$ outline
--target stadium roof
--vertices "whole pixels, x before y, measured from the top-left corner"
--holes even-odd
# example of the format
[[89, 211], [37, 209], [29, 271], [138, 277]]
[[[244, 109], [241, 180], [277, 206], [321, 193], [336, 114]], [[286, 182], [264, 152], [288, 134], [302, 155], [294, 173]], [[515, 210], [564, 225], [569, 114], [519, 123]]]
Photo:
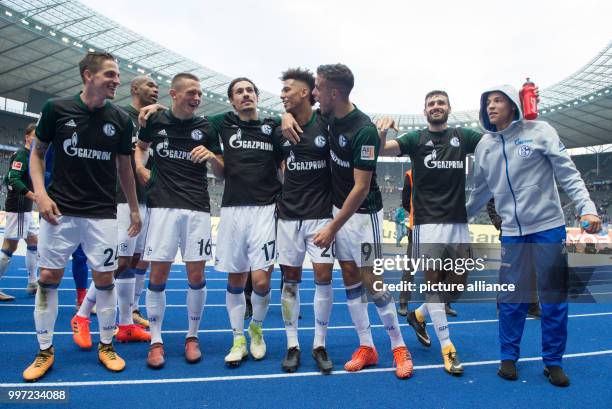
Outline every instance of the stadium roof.
[[[199, 113], [212, 114], [231, 109], [225, 94], [230, 78], [161, 46], [99, 14], [77, 1], [47, 0], [4, 0], [0, 5], [0, 96], [26, 102], [31, 88], [55, 95], [69, 95], [77, 92], [82, 87], [76, 64], [88, 50], [102, 50], [111, 52], [118, 58], [124, 83], [128, 83], [134, 76], [147, 73], [160, 83], [161, 102], [169, 105], [168, 86], [173, 75], [179, 72], [190, 72], [202, 78], [204, 94]], [[607, 47], [582, 68], [564, 80], [541, 91], [540, 115], [555, 127], [568, 148], [598, 145], [612, 143], [612, 41]], [[384, 115], [396, 118], [402, 130], [418, 129], [426, 126], [425, 118], [420, 114], [372, 114], [373, 119]], [[262, 114], [276, 114], [283, 111], [278, 95], [262, 90], [259, 105]], [[478, 127], [478, 111], [464, 111], [452, 113], [448, 121], [451, 126]], [[116, 100], [119, 104], [129, 102], [129, 87], [120, 87]]]

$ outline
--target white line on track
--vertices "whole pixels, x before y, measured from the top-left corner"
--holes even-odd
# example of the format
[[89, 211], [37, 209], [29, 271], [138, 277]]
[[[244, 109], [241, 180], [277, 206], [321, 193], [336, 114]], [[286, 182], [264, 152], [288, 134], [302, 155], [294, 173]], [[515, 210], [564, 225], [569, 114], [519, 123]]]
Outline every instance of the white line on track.
[[[223, 376], [188, 378], [144, 379], [104, 381], [79, 381], [24, 383], [0, 383], [0, 387], [13, 388], [19, 388], [64, 387], [93, 386], [126, 385], [163, 384], [186, 383], [201, 383], [208, 382], [249, 380], [260, 379], [299, 378], [303, 377], [324, 376], [319, 372], [301, 372], [296, 373], [282, 373], [251, 375]], [[342, 370], [332, 372], [333, 375], [362, 374], [368, 374], [382, 372], [390, 372], [396, 369], [392, 367], [390, 368], [381, 368], [365, 369], [358, 372], [350, 372]], [[569, 354], [564, 355], [564, 359], [587, 357], [612, 354], [612, 350], [601, 350], [589, 352]], [[488, 360], [482, 361], [463, 362], [463, 366], [479, 366], [499, 364], [499, 360]], [[430, 365], [422, 365], [414, 366], [415, 371], [443, 368], [443, 364], [434, 364]], [[519, 362], [525, 362], [540, 361], [542, 357], [528, 357], [519, 359]]]
[[[487, 323], [494, 323], [498, 322], [498, 319], [490, 319], [486, 320], [449, 321], [448, 325], [463, 325]], [[600, 313], [596, 313], [576, 314], [568, 315], [569, 318], [579, 318], [605, 316], [612, 315], [612, 312], [602, 312]], [[35, 331], [1, 331], [0, 335], [35, 335]], [[199, 330], [198, 333], [221, 333], [232, 332], [232, 329], [210, 329], [206, 330]], [[329, 326], [327, 330], [337, 330], [354, 329], [353, 325], [345, 325], [341, 326]], [[171, 330], [167, 331], [162, 331], [162, 334], [181, 334], [189, 332], [186, 330]], [[284, 327], [280, 328], [263, 328], [263, 332], [270, 332], [285, 331]], [[313, 331], [315, 327], [298, 327], [298, 331]], [[54, 335], [72, 335], [72, 332], [54, 332]], [[383, 324], [372, 324], [371, 328], [383, 328]], [[405, 323], [400, 325], [400, 327], [406, 327], [410, 325]], [[527, 320], [535, 320], [535, 318], [527, 318]], [[99, 332], [91, 332], [91, 334], [99, 334]], [[432, 323], [427, 323], [428, 327], [432, 325]]]

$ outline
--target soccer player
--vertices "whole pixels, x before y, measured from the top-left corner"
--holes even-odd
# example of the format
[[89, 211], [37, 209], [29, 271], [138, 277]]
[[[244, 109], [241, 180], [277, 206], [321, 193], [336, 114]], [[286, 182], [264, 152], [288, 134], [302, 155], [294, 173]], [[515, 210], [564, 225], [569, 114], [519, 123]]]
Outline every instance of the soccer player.
[[531, 296], [530, 276], [535, 267], [538, 277], [538, 291], [541, 304], [542, 354], [545, 367], [544, 374], [554, 386], [568, 386], [570, 382], [562, 367], [562, 357], [566, 347], [568, 308], [567, 297], [569, 276], [567, 258], [565, 220], [557, 189], [557, 182], [576, 205], [581, 221], [588, 224], [587, 233], [594, 233], [600, 231], [601, 223], [594, 204], [579, 173], [554, 128], [544, 121], [528, 121], [524, 119], [518, 92], [508, 84], [486, 90], [482, 95], [480, 103], [480, 124], [487, 132], [475, 152], [475, 188], [467, 204], [468, 216], [473, 216], [493, 196], [496, 210], [502, 220], [502, 258], [500, 270], [500, 283], [517, 285], [517, 291], [499, 293], [499, 335], [501, 354], [501, 364], [497, 375], [508, 380], [518, 380], [516, 362], [519, 358], [520, 343]]
[[312, 261], [315, 284], [314, 304], [315, 331], [312, 354], [321, 372], [330, 373], [333, 366], [325, 347], [327, 328], [333, 302], [332, 275], [335, 246], [334, 241], [329, 247], [320, 248], [313, 243], [314, 235], [332, 220], [332, 199], [329, 145], [326, 120], [312, 109], [315, 100], [312, 94], [315, 82], [314, 76], [310, 71], [297, 68], [285, 71], [281, 77], [283, 84], [280, 96], [286, 111], [291, 113], [303, 130], [300, 142], [294, 145], [282, 137], [280, 126], [274, 132], [281, 141], [284, 163], [282, 195], [278, 202], [278, 218], [277, 235], [278, 261], [283, 272], [283, 283], [281, 295], [282, 312], [287, 338], [287, 351], [282, 363], [282, 369], [287, 372], [296, 372], [300, 363], [300, 348], [298, 338], [298, 319], [300, 312], [299, 284], [302, 276], [302, 266], [307, 252]]
[[[350, 360], [344, 366], [347, 371], [358, 371], [367, 366], [378, 364], [378, 354], [373, 343], [368, 312], [368, 304], [363, 298], [366, 290], [370, 293], [382, 322], [390, 337], [396, 369], [396, 374], [400, 379], [412, 376], [413, 366], [410, 354], [403, 340], [392, 295], [387, 291], [376, 291], [375, 281], [381, 283], [382, 277], [374, 275], [371, 265], [373, 258], [382, 258], [381, 242], [383, 217], [382, 197], [376, 181], [375, 171], [380, 142], [376, 128], [369, 118], [350, 101], [349, 96], [354, 84], [354, 76], [348, 67], [342, 64], [319, 65], [313, 95], [319, 103], [321, 114], [328, 116], [332, 182], [333, 219], [317, 232], [313, 240], [314, 244], [322, 248], [330, 247], [335, 238], [337, 258], [341, 266], [349, 311], [359, 337], [360, 345]], [[290, 114], [284, 114], [283, 123], [284, 135], [289, 139], [299, 139], [291, 131], [295, 125], [288, 120]]]
[[[465, 204], [465, 156], [473, 152], [482, 135], [468, 128], [449, 128], [447, 122], [451, 109], [448, 95], [445, 91], [435, 90], [426, 94], [424, 111], [428, 124], [428, 129], [405, 133], [394, 140], [386, 141], [387, 130], [396, 125], [392, 119], [386, 118], [378, 121], [377, 126], [381, 132], [382, 154], [390, 156], [409, 155], [412, 163], [413, 180], [412, 197], [414, 227], [413, 232], [413, 257], [418, 258], [423, 254], [419, 252], [419, 247], [428, 248], [429, 258], [445, 258], [449, 255], [467, 257], [467, 245], [470, 241]], [[418, 339], [424, 346], [431, 347], [431, 341], [426, 330], [425, 317], [430, 316], [442, 350], [445, 371], [453, 375], [462, 375], [463, 367], [458, 357], [456, 349], [450, 339], [445, 302], [441, 294], [433, 294], [427, 293], [426, 302], [415, 310], [408, 313], [408, 322], [414, 329]], [[456, 275], [452, 272], [425, 270], [425, 280], [434, 283], [443, 282]], [[451, 251], [442, 244], [459, 244], [458, 252]], [[467, 279], [465, 273], [460, 279]]]
[[[197, 363], [201, 358], [201, 352], [199, 348], [198, 333], [206, 297], [205, 262], [211, 259], [212, 249], [209, 194], [207, 188], [207, 170], [205, 162], [196, 163], [191, 160], [191, 151], [199, 145], [211, 155], [207, 158], [216, 174], [221, 175], [223, 170], [223, 161], [217, 135], [210, 131], [211, 125], [206, 119], [194, 114], [201, 102], [202, 91], [199, 78], [190, 73], [178, 73], [172, 80], [170, 92], [172, 108], [158, 112], [148, 119], [146, 127], [140, 128], [135, 157], [139, 177], [147, 181], [147, 204], [150, 222], [147, 228], [144, 259], [151, 262], [150, 280], [146, 297], [147, 314], [150, 322], [151, 344], [147, 359], [148, 366], [155, 369], [162, 368], [166, 360], [161, 333], [166, 304], [165, 288], [172, 263], [179, 248], [186, 266], [189, 288], [187, 293], [188, 331], [185, 342], [185, 358], [190, 363]], [[151, 145], [153, 147], [152, 170], [145, 169], [147, 153]]]
[[[28, 283], [26, 288], [27, 294], [35, 294], [37, 287], [37, 257], [38, 227], [36, 222], [33, 218], [32, 209], [34, 195], [28, 169], [28, 165], [32, 141], [34, 140], [36, 124], [30, 124], [26, 127], [24, 146], [18, 149], [11, 157], [9, 163], [9, 170], [3, 181], [8, 189], [5, 205], [6, 219], [4, 238], [0, 255], [0, 279], [8, 268], [13, 254], [17, 249], [19, 239], [23, 239], [27, 242], [26, 261], [26, 266], [28, 273]], [[14, 297], [0, 291], [0, 301], [13, 301]]]
[[[135, 237], [131, 237], [126, 233], [130, 222], [129, 207], [125, 196], [119, 184], [117, 188], [118, 266], [115, 277], [119, 310], [119, 323], [116, 338], [118, 342], [150, 342], [150, 334], [143, 329], [149, 327], [149, 322], [142, 317], [138, 309], [138, 302], [143, 288], [146, 271], [148, 263], [139, 259], [144, 247], [145, 229]], [[135, 148], [139, 109], [156, 103], [158, 98], [158, 84], [148, 76], [142, 75], [134, 78], [130, 84], [131, 104], [122, 108], [128, 113], [134, 125], [133, 145]], [[92, 282], [88, 290], [87, 295], [71, 322], [73, 333], [73, 338], [76, 344], [83, 348], [91, 348], [91, 338], [89, 328], [89, 317], [95, 303], [96, 293], [95, 284]], [[144, 184], [136, 182], [136, 189], [141, 219], [146, 227], [146, 197]], [[132, 158], [133, 171], [135, 174], [135, 162]]]
[[[242, 77], [231, 80], [226, 93], [235, 111], [208, 117], [212, 124], [210, 138], [220, 136], [223, 146], [225, 188], [222, 200], [215, 259], [215, 270], [228, 273], [226, 304], [233, 334], [233, 346], [224, 359], [228, 366], [239, 366], [242, 360], [248, 355], [244, 333], [244, 319], [246, 304], [244, 292], [247, 275], [251, 272], [253, 291], [251, 298], [253, 312], [248, 332], [251, 339], [249, 350], [255, 360], [263, 359], [267, 351], [263, 335], [262, 326], [268, 310], [270, 295], [270, 279], [276, 254], [275, 221], [276, 199], [282, 187], [277, 172], [282, 154], [272, 133], [277, 122], [271, 119], [259, 120], [257, 109], [259, 90], [249, 78]], [[192, 160], [199, 161], [210, 158], [211, 153], [198, 146], [192, 153]]]
[[[40, 350], [34, 361], [22, 374], [25, 381], [35, 381], [42, 377], [54, 364], [53, 331], [58, 312], [58, 287], [70, 254], [81, 244], [93, 271], [93, 279], [96, 284], [100, 338], [97, 357], [107, 369], [117, 372], [125, 369], [125, 362], [115, 351], [112, 343], [116, 314], [116, 294], [113, 281], [115, 266], [117, 236], [115, 191], [118, 174], [130, 206], [131, 223], [128, 230], [131, 236], [137, 234], [141, 226], [130, 158], [133, 126], [128, 115], [108, 100], [113, 98], [120, 83], [118, 66], [113, 56], [107, 53], [89, 52], [78, 64], [84, 87], [80, 93], [71, 97], [52, 99], [45, 103], [36, 131], [36, 140], [30, 160], [31, 176], [36, 200], [41, 216], [39, 251], [40, 279], [35, 301], [34, 317]], [[54, 151], [52, 180], [47, 192], [44, 185], [44, 154], [52, 142]]]

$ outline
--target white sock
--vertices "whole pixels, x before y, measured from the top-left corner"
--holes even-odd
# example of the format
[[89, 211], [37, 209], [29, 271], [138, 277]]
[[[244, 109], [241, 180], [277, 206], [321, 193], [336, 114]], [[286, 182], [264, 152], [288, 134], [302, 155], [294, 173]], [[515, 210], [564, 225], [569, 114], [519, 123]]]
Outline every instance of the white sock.
[[362, 298], [363, 292], [363, 285], [360, 283], [346, 287], [347, 299], [347, 305], [353, 323], [358, 334], [360, 345], [372, 347], [374, 346], [368, 312], [368, 303]]
[[92, 280], [88, 289], [85, 297], [77, 313], [78, 316], [86, 318], [89, 318], [94, 305], [96, 304], [96, 289], [95, 284]]
[[300, 311], [299, 283], [292, 283], [285, 281], [283, 285], [281, 296], [282, 315], [285, 327], [287, 339], [287, 348], [299, 347], [298, 334], [298, 319]]
[[199, 329], [207, 294], [206, 282], [204, 279], [203, 282], [194, 286], [193, 287], [190, 283], [186, 299], [188, 315], [188, 332], [186, 337], [198, 337], [198, 331]]
[[134, 269], [135, 275], [134, 297], [133, 304], [133, 310], [137, 310], [139, 305], [141, 294], [144, 288], [145, 281], [146, 275], [146, 269], [138, 269]]
[[392, 295], [387, 291], [382, 291], [374, 294], [373, 299], [379, 316], [390, 338], [392, 349], [399, 347], [405, 346], [405, 344], [400, 329], [397, 313]]
[[427, 308], [427, 303], [422, 303], [415, 311], [418, 317], [420, 315], [424, 319], [429, 315], [428, 306]]
[[450, 344], [451, 344], [449, 332], [447, 319], [445, 311], [445, 303], [428, 303], [427, 307], [430, 315], [433, 326], [441, 346], [443, 348]]
[[326, 345], [326, 337], [327, 329], [331, 313], [333, 302], [333, 291], [331, 283], [332, 282], [324, 284], [315, 283], [315, 291], [313, 304], [315, 321], [315, 329], [314, 334], [313, 349]]
[[27, 246], [26, 257], [26, 268], [28, 272], [28, 283], [33, 283], [37, 281], [37, 246]]
[[244, 288], [234, 288], [228, 286], [226, 293], [226, 306], [234, 337], [243, 336], [244, 328], [244, 316], [246, 308], [246, 301], [244, 292]]
[[5, 250], [0, 250], [0, 278], [2, 277], [8, 268], [9, 265], [12, 257], [12, 254]]
[[[119, 312], [119, 325], [129, 325], [133, 324], [133, 320], [132, 315], [133, 307], [134, 291], [135, 279], [133, 276], [125, 278], [126, 275], [119, 275], [115, 282], [117, 293]], [[130, 276], [129, 272], [127, 276]]]
[[146, 293], [145, 301], [146, 305], [147, 315], [150, 324], [151, 344], [156, 343], [163, 343], [161, 332], [166, 306], [166, 300], [165, 285], [161, 286], [155, 286], [149, 283], [149, 288]]
[[58, 315], [58, 285], [48, 285], [40, 284], [36, 293], [35, 299], [34, 318], [38, 342], [41, 350], [45, 350], [52, 346], [54, 330], [54, 326]]
[[253, 312], [251, 323], [256, 324], [254, 325], [262, 326], [268, 311], [269, 304], [270, 298], [270, 290], [263, 296], [259, 294], [254, 290], [251, 296], [251, 301]]
[[116, 320], [117, 292], [113, 283], [109, 286], [100, 288], [101, 287], [96, 287], [96, 294], [97, 312], [100, 334], [100, 342], [104, 344], [110, 344], [112, 341], [114, 333]]

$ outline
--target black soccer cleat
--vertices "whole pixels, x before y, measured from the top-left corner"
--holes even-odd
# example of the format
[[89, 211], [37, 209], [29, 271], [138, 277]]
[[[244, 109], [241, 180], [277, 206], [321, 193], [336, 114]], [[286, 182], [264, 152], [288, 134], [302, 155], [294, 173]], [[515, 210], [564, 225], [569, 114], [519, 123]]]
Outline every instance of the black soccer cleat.
[[312, 355], [316, 362], [318, 369], [324, 374], [330, 374], [333, 368], [333, 362], [329, 359], [328, 354], [324, 346], [321, 346], [314, 349], [313, 348]]
[[407, 317], [407, 321], [414, 330], [417, 338], [419, 342], [423, 345], [427, 347], [431, 347], [431, 340], [427, 332], [426, 327], [426, 322], [419, 322], [414, 311], [409, 311]]
[[300, 364], [300, 357], [301, 353], [299, 347], [292, 347], [287, 350], [285, 357], [282, 362], [282, 367], [283, 371], [290, 373], [295, 372], [298, 368]]

